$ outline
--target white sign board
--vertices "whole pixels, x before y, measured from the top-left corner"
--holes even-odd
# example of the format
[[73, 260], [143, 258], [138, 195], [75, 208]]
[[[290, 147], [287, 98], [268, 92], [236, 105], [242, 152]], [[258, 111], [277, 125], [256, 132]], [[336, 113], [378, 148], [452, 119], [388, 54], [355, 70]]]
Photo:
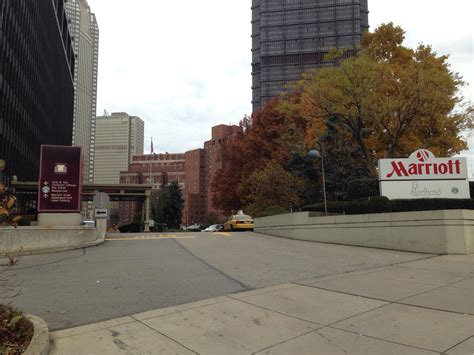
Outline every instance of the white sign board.
[[441, 180], [422, 180], [420, 181], [403, 181], [381, 182], [381, 195], [393, 199], [406, 199], [429, 198], [470, 198], [469, 185], [467, 180], [449, 180], [445, 181]]
[[467, 162], [467, 158], [436, 158], [429, 150], [419, 150], [410, 155], [409, 159], [383, 159], [379, 161], [379, 178], [381, 195], [393, 199], [437, 198], [470, 198]]
[[108, 209], [104, 208], [96, 208], [95, 211], [95, 218], [108, 218]]

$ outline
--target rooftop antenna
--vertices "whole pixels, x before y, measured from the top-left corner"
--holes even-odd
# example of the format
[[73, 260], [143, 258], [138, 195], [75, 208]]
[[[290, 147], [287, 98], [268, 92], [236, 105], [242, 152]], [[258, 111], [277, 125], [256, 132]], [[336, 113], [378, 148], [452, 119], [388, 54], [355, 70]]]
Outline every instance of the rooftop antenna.
[[106, 110], [104, 108], [104, 115], [105, 117], [109, 117], [110, 115], [110, 113]]

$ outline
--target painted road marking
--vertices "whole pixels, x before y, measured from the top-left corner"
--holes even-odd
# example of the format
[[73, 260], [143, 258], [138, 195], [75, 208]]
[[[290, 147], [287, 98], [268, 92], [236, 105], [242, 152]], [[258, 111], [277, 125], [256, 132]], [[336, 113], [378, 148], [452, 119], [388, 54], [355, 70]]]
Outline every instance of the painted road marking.
[[154, 240], [175, 239], [194, 239], [197, 237], [193, 236], [186, 236], [166, 235], [161, 235], [159, 236], [145, 236], [127, 237], [119, 238], [121, 237], [116, 238], [110, 237], [111, 238], [106, 238], [106, 241], [121, 241], [142, 240]]
[[224, 232], [215, 232], [217, 233], [212, 233], [212, 236], [219, 237], [223, 237], [221, 236], [227, 237], [231, 237], [232, 235], [232, 234]]

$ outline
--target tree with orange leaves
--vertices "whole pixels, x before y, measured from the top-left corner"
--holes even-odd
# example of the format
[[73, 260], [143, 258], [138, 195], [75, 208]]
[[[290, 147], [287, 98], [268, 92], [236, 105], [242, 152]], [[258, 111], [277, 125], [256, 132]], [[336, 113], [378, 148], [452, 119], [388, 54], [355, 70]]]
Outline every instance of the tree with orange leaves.
[[[226, 141], [223, 154], [224, 167], [218, 172], [212, 184], [213, 192], [213, 202], [214, 206], [228, 213], [244, 208], [251, 203], [249, 197], [252, 192], [254, 180], [262, 176], [253, 175], [259, 171], [264, 171], [269, 164], [276, 164], [284, 168], [293, 154], [300, 154], [305, 155], [307, 150], [304, 140], [307, 128], [306, 122], [300, 115], [279, 109], [280, 102], [274, 98], [261, 110], [255, 113], [252, 118], [246, 117], [240, 123], [241, 131]], [[298, 100], [297, 96], [288, 99], [291, 100]]]
[[[16, 197], [10, 193], [0, 180], [0, 225], [11, 225], [16, 228], [18, 223], [22, 218], [18, 216], [10, 220], [11, 211], [14, 207], [16, 203]], [[0, 173], [2, 173], [5, 167], [5, 161], [0, 160]]]
[[[297, 85], [302, 93], [300, 112], [304, 113], [314, 126], [321, 128], [329, 117], [333, 118], [336, 125], [349, 134], [361, 153], [367, 169], [375, 175], [376, 160], [380, 158], [400, 157], [407, 156], [416, 149], [423, 148], [429, 149], [441, 156], [450, 156], [464, 150], [467, 146], [461, 135], [463, 130], [472, 126], [472, 116], [466, 111], [457, 111], [462, 100], [460, 90], [464, 84], [460, 76], [450, 70], [447, 56], [438, 56], [430, 46], [420, 45], [416, 50], [403, 46], [405, 32], [391, 23], [382, 25], [372, 33], [367, 33], [363, 38], [360, 49], [356, 56], [346, 59], [341, 58], [338, 66], [318, 69], [307, 73]], [[320, 130], [315, 133], [317, 138], [324, 136], [324, 130]], [[333, 53], [333, 57], [341, 54]]]

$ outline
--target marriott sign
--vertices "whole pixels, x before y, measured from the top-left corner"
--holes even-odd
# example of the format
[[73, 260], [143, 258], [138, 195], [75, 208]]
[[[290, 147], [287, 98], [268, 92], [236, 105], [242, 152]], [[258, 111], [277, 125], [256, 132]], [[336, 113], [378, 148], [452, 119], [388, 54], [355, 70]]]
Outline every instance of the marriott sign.
[[407, 159], [383, 159], [379, 161], [379, 176], [381, 195], [392, 199], [401, 198], [470, 198], [469, 190], [467, 162], [466, 158], [436, 158], [432, 152], [423, 149], [415, 152]]

